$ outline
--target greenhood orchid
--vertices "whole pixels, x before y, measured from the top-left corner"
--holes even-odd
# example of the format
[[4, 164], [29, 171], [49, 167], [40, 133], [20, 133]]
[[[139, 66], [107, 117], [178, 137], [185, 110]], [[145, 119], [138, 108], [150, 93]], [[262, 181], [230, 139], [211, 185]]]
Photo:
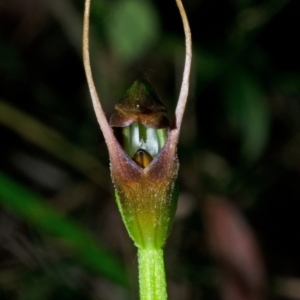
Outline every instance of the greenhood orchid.
[[[84, 65], [95, 113], [107, 145], [110, 159], [112, 181], [114, 185], [117, 203], [126, 227], [130, 236], [140, 251], [139, 256], [140, 270], [146, 274], [140, 274], [141, 294], [141, 299], [165, 299], [166, 296], [148, 297], [147, 286], [147, 278], [143, 279], [148, 273], [155, 277], [155, 272], [159, 272], [156, 276], [164, 277], [164, 268], [161, 272], [151, 265], [152, 251], [157, 252], [163, 265], [162, 252], [161, 252], [173, 222], [177, 201], [177, 193], [176, 182], [179, 166], [177, 155], [177, 145], [184, 111], [188, 95], [192, 53], [191, 46], [191, 34], [186, 14], [182, 4], [181, 0], [176, 0], [183, 23], [186, 47], [186, 56], [181, 89], [174, 117], [174, 122], [170, 125], [164, 105], [159, 100], [155, 92], [148, 82], [138, 79], [127, 92], [124, 98], [115, 106], [116, 110], [108, 122], [98, 97], [93, 80], [90, 63], [89, 52], [89, 28], [90, 0], [86, 0], [85, 7], [83, 35], [83, 51]], [[112, 127], [121, 127], [123, 132], [124, 149], [115, 137]], [[159, 287], [160, 283], [151, 287], [152, 293], [156, 295], [166, 295], [165, 287]], [[145, 260], [144, 250], [148, 250], [148, 258]]]

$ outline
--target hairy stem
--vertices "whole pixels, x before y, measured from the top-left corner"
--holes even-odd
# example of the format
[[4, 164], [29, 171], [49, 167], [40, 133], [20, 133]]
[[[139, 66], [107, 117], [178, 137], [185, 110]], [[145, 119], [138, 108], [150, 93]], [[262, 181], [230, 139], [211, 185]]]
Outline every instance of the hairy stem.
[[140, 300], [167, 300], [166, 279], [164, 266], [163, 253], [163, 249], [143, 249], [139, 248], [138, 251], [139, 275], [140, 293]]

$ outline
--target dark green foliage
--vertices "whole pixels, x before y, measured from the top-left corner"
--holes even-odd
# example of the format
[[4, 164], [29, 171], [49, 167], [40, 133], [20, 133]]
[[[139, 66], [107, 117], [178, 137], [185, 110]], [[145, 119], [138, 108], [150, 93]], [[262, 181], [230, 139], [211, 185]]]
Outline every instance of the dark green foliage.
[[[83, 1], [58, 1], [62, 6], [55, 6], [56, 1], [34, 1], [10, 0], [0, 7], [0, 171], [0, 201], [2, 208], [0, 215], [0, 298], [12, 300], [69, 299], [136, 299], [137, 287], [130, 282], [135, 282], [136, 258], [118, 213], [109, 179], [109, 165], [107, 151], [92, 109], [82, 65], [81, 50], [81, 25]], [[215, 299], [220, 276], [211, 260], [205, 239], [205, 222], [202, 218], [203, 206], [209, 196], [216, 193], [227, 197], [241, 209], [254, 228], [263, 251], [270, 279], [299, 276], [300, 268], [297, 255], [298, 233], [300, 144], [298, 135], [300, 126], [300, 51], [297, 39], [299, 24], [298, 0], [259, 0], [211, 1], [185, 0], [193, 36], [194, 57], [190, 96], [185, 115], [179, 147], [179, 208], [166, 250], [166, 263], [170, 284], [170, 299]], [[145, 78], [155, 89], [159, 97], [168, 108], [168, 116], [171, 123], [179, 89], [184, 54], [182, 24], [174, 1], [106, 0], [92, 0], [91, 57], [95, 80], [107, 116], [111, 115], [117, 102], [136, 79]], [[118, 263], [125, 260], [126, 270]]]

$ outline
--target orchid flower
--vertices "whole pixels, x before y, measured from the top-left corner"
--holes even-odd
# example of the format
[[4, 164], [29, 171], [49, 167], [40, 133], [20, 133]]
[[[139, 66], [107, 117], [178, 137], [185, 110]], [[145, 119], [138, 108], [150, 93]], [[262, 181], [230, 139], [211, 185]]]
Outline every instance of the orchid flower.
[[[163, 257], [163, 248], [172, 225], [177, 205], [177, 193], [176, 182], [179, 166], [177, 155], [177, 146], [184, 112], [188, 96], [190, 74], [192, 55], [192, 44], [189, 23], [181, 0], [176, 1], [183, 23], [186, 47], [185, 60], [182, 83], [173, 123], [169, 125], [165, 108], [158, 98], [150, 84], [143, 80], [137, 80], [127, 92], [124, 98], [115, 106], [116, 110], [108, 122], [99, 99], [92, 76], [89, 53], [89, 34], [90, 0], [86, 0], [85, 5], [83, 33], [83, 56], [85, 71], [95, 113], [106, 143], [110, 157], [111, 175], [114, 186], [117, 203], [129, 235], [133, 240], [138, 249], [140, 290], [140, 296], [141, 300], [150, 299], [167, 299], [166, 284]], [[124, 149], [115, 137], [112, 127], [121, 127], [123, 132]]]

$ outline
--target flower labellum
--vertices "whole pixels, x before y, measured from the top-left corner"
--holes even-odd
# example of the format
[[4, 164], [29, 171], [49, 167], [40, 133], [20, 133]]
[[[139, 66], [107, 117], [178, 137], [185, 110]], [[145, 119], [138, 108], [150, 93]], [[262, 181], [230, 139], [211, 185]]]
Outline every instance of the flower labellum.
[[132, 158], [134, 162], [142, 168], [146, 168], [151, 162], [153, 159], [151, 155], [145, 150], [139, 148]]

